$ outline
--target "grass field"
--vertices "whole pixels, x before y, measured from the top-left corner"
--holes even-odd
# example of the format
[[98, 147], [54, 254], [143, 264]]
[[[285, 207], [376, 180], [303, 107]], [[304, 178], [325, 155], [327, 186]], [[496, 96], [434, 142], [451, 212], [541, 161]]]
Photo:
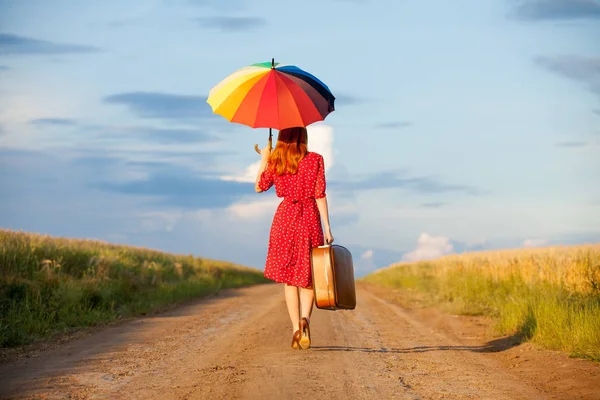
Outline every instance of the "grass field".
[[523, 340], [529, 340], [547, 348], [569, 352], [573, 356], [600, 361], [600, 245], [530, 249], [476, 253], [448, 256], [435, 260], [412, 263], [400, 263], [365, 276], [364, 281], [402, 289], [430, 305], [441, 306], [452, 313], [493, 316], [496, 322], [495, 329], [497, 334], [515, 334]]
[[96, 241], [59, 238], [5, 230], [0, 230], [0, 348], [25, 344], [73, 328], [96, 325], [124, 317], [144, 314], [177, 302], [213, 293], [221, 289], [267, 282], [261, 271], [227, 263], [190, 256], [169, 254], [147, 249], [117, 245]]

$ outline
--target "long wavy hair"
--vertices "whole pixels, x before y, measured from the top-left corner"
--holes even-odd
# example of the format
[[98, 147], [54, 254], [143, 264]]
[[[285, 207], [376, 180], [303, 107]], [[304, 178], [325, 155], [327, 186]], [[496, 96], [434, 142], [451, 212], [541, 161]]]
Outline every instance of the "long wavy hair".
[[298, 169], [298, 165], [301, 159], [307, 154], [308, 150], [307, 144], [308, 140], [307, 129], [304, 127], [291, 127], [279, 131], [277, 142], [275, 147], [269, 158], [269, 168], [274, 171], [277, 175], [283, 175], [286, 173], [295, 174]]

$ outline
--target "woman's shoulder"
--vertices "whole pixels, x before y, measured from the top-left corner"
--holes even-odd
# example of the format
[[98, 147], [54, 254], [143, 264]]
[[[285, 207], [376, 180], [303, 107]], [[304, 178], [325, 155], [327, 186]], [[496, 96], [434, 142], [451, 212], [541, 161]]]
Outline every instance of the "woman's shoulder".
[[312, 152], [311, 151], [307, 152], [306, 156], [309, 157], [316, 159], [322, 159], [323, 157], [322, 155], [316, 152]]
[[301, 164], [305, 166], [302, 168], [313, 168], [318, 165], [323, 163], [323, 158], [319, 153], [313, 152], [307, 152], [301, 161]]

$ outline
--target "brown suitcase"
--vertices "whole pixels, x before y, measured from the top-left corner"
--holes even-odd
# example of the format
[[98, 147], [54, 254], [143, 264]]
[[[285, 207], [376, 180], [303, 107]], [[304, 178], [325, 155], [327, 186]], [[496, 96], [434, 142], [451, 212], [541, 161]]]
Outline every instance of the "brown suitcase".
[[317, 308], [327, 310], [350, 309], [354, 309], [356, 305], [356, 301], [354, 272], [352, 256], [349, 250], [342, 246], [338, 245], [326, 245], [311, 249], [311, 265], [313, 281], [313, 288], [315, 295], [315, 301]]

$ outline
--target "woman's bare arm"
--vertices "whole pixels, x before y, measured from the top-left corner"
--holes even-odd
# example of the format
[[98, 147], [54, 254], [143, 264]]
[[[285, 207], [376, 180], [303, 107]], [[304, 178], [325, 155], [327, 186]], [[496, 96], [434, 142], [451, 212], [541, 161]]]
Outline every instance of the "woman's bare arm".
[[317, 206], [320, 214], [323, 225], [323, 229], [326, 243], [333, 243], [333, 237], [331, 233], [329, 217], [328, 209], [327, 196], [322, 198], [316, 199]]
[[255, 191], [259, 193], [262, 192], [258, 184], [259, 184], [260, 178], [266, 167], [270, 154], [270, 150], [269, 146], [266, 146], [265, 148], [261, 150], [261, 161], [257, 175], [255, 181]]

